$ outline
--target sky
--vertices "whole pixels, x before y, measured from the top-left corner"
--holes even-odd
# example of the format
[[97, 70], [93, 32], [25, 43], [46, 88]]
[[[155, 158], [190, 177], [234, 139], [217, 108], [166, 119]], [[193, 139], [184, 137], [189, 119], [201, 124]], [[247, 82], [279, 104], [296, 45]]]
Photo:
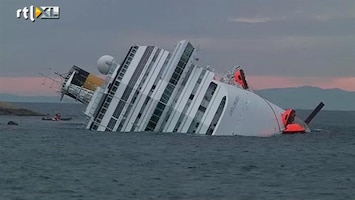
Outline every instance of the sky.
[[[338, 88], [349, 91], [355, 91], [355, 0], [203, 0], [181, 0], [177, 1], [159, 0], [111, 0], [93, 1], [79, 0], [41, 1], [1, 0], [0, 5], [0, 93], [23, 95], [56, 95], [57, 86], [39, 75], [39, 72], [53, 77], [55, 72], [66, 73], [74, 64], [90, 72], [97, 74], [96, 61], [102, 55], [111, 55], [121, 62], [131, 45], [155, 45], [171, 51], [177, 42], [184, 39], [190, 40], [199, 50], [200, 65], [209, 65], [215, 68], [216, 72], [222, 74], [235, 64], [242, 66], [246, 74], [249, 85], [254, 89], [294, 87], [309, 85], [324, 88]], [[38, 19], [34, 22], [16, 17], [16, 10], [31, 6], [60, 6], [60, 19]]]

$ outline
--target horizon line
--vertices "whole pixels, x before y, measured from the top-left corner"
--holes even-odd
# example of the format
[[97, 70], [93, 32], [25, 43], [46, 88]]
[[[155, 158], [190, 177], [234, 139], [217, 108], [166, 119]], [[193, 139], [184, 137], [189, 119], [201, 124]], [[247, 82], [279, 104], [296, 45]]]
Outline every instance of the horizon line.
[[[308, 88], [314, 88], [322, 90], [339, 90], [350, 93], [355, 93], [355, 91], [350, 90], [346, 90], [341, 88], [333, 87], [335, 88], [323, 88], [316, 86], [309, 85], [305, 85], [303, 86], [299, 86], [281, 87], [274, 87], [257, 89], [253, 89], [250, 91], [260, 91], [264, 90], [283, 89], [289, 89]], [[59, 93], [55, 94], [41, 94], [37, 95], [29, 94], [22, 94], [7, 92], [1, 92], [0, 90], [0, 95], [6, 95], [20, 97], [43, 97], [47, 98], [54, 97], [60, 97], [60, 95]], [[54, 92], [58, 92], [60, 91], [56, 91]]]
[[[309, 87], [317, 87], [323, 89], [339, 89], [348, 92], [355, 92], [355, 77], [330, 78], [328, 77], [295, 77], [273, 76], [248, 76], [246, 77], [249, 87], [253, 90], [262, 90], [267, 89], [286, 88]], [[60, 90], [61, 87], [60, 82], [55, 82], [47, 79], [43, 77], [19, 77], [15, 78], [7, 77], [0, 77], [0, 93], [27, 96], [56, 96]]]

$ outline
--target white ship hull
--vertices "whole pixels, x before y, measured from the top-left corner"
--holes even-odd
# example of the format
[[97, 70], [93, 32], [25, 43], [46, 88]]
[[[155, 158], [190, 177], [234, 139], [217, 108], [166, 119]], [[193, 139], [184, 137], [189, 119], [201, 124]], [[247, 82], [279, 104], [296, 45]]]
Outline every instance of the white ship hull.
[[217, 129], [213, 135], [233, 135], [256, 136], [270, 136], [276, 134], [280, 134], [285, 127], [283, 125], [281, 116], [284, 111], [285, 110], [275, 105], [264, 99], [252, 92], [241, 89], [227, 84], [221, 83], [223, 84], [223, 88], [227, 94], [227, 98], [226, 109], [225, 109]]

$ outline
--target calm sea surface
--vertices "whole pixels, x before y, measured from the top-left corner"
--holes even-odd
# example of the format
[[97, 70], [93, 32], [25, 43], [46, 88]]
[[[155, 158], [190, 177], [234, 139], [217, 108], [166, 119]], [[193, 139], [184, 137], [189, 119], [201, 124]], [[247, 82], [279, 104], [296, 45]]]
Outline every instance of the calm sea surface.
[[[77, 104], [30, 104], [22, 103], [21, 106], [45, 113], [61, 112], [64, 117], [69, 116], [75, 118], [71, 121], [63, 122], [42, 121], [40, 117], [26, 117], [0, 116], [0, 199], [48, 199], [52, 200], [75, 199], [189, 199], [342, 199], [355, 199], [355, 112], [322, 111], [311, 124], [315, 131], [309, 134], [283, 135], [266, 138], [232, 136], [224, 137], [202, 136], [186, 134], [139, 133], [98, 133], [85, 130], [84, 107]], [[18, 122], [19, 126], [9, 126], [5, 124], [10, 120]], [[298, 111], [299, 116], [306, 116], [308, 111]]]

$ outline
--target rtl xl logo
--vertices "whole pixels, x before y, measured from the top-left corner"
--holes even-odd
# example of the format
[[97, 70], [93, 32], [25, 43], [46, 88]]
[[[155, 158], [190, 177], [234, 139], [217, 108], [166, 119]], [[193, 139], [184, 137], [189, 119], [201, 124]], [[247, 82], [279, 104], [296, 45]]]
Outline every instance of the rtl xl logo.
[[59, 19], [60, 17], [59, 6], [33, 6], [33, 5], [29, 7], [30, 8], [25, 7], [22, 9], [18, 9], [16, 13], [17, 18], [21, 18], [23, 16], [24, 19], [30, 19], [33, 23], [37, 18], [42, 19]]

